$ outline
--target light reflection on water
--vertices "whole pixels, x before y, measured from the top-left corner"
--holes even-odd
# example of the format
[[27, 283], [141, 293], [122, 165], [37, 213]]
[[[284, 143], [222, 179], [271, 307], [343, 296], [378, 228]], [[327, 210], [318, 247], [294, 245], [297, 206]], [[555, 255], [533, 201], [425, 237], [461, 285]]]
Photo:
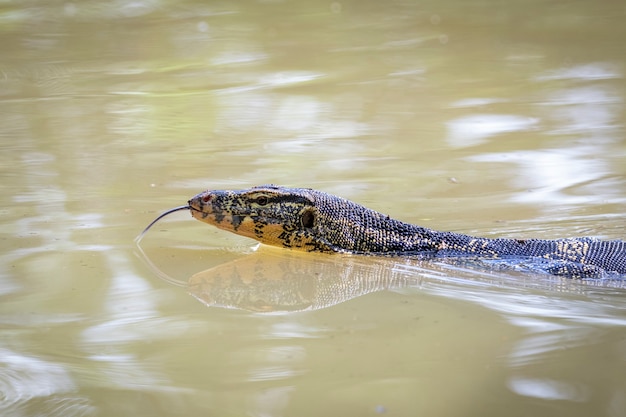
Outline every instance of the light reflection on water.
[[535, 80], [540, 81], [566, 80], [568, 79], [592, 81], [619, 78], [623, 77], [622, 71], [614, 63], [604, 62], [595, 62], [581, 65], [574, 65], [553, 70], [547, 71], [543, 74], [535, 76]]
[[516, 378], [512, 378], [508, 384], [509, 388], [517, 394], [541, 399], [554, 400], [564, 400], [578, 402], [584, 402], [588, 400], [590, 395], [587, 388], [578, 384], [546, 379]]
[[448, 124], [448, 134], [446, 138], [449, 145], [454, 148], [470, 147], [482, 144], [492, 137], [505, 133], [526, 131], [531, 129], [538, 123], [538, 119], [512, 115], [480, 114], [475, 114], [451, 120]]
[[250, 370], [249, 381], [267, 381], [281, 379], [291, 379], [299, 375], [303, 375], [307, 372], [302, 366], [302, 362], [307, 355], [305, 349], [301, 346], [277, 346], [267, 350], [256, 351], [256, 355], [262, 355], [258, 362], [262, 362], [263, 366], [254, 368]]
[[[615, 188], [609, 186], [613, 179], [608, 176], [612, 170], [607, 160], [588, 157], [592, 152], [596, 152], [603, 146], [599, 144], [593, 146], [583, 144], [565, 149], [554, 149], [519, 151], [508, 153], [489, 153], [468, 157], [470, 161], [514, 164], [518, 165], [519, 175], [510, 181], [520, 187], [526, 187], [527, 192], [516, 194], [510, 198], [514, 201], [527, 204], [540, 204], [549, 201], [553, 205], [569, 205], [590, 203], [595, 201], [593, 194], [584, 194], [572, 193], [569, 189], [584, 187], [589, 183], [593, 183], [595, 187], [601, 186], [608, 191], [604, 198], [613, 203], [622, 203], [626, 202], [623, 192], [619, 187]], [[605, 187], [604, 182], [610, 183]]]
[[[445, 296], [468, 300], [499, 312], [514, 325], [528, 328], [530, 334], [547, 330], [556, 330], [574, 325], [609, 326], [626, 326], [626, 319], [623, 315], [626, 309], [621, 300], [626, 284], [623, 279], [611, 280], [600, 280], [604, 288], [588, 287], [586, 283], [557, 278], [539, 276], [528, 278], [515, 275], [508, 280], [485, 278], [484, 274], [469, 270], [458, 270], [472, 280], [452, 279], [444, 276], [439, 278], [443, 285], [422, 289]], [[462, 288], [455, 285], [462, 284]], [[619, 289], [612, 289], [614, 285]], [[593, 280], [588, 281], [593, 285]]]

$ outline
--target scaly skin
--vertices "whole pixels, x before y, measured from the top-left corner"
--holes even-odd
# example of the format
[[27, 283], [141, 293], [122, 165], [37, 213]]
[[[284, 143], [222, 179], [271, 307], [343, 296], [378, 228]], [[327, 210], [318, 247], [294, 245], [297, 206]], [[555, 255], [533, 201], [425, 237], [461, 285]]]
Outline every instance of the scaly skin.
[[481, 259], [499, 259], [510, 260], [512, 264], [523, 265], [525, 269], [545, 271], [552, 274], [578, 278], [597, 277], [626, 274], [626, 242], [620, 240], [604, 241], [586, 237], [554, 240], [528, 239], [493, 239], [474, 237], [458, 233], [437, 231], [399, 221], [345, 199], [312, 189], [290, 188], [268, 185], [242, 190], [208, 190], [193, 197], [188, 203], [193, 217], [201, 221], [243, 236], [249, 237], [265, 244], [293, 249], [318, 252], [427, 257], [471, 257]]

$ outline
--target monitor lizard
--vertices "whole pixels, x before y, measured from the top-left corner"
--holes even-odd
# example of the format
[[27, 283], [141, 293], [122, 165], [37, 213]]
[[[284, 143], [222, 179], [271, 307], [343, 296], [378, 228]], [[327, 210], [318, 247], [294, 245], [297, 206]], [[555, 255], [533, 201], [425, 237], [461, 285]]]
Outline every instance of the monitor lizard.
[[386, 256], [448, 257], [502, 260], [506, 264], [516, 267], [574, 278], [601, 278], [626, 274], [626, 242], [622, 240], [601, 240], [589, 237], [568, 238], [551, 240], [533, 239], [483, 238], [454, 232], [438, 231], [400, 221], [351, 201], [325, 192], [307, 188], [290, 188], [273, 185], [264, 185], [241, 190], [206, 190], [190, 199], [187, 206], [181, 206], [164, 213], [145, 229], [144, 233], [163, 216], [177, 210], [189, 209], [195, 219], [234, 233], [254, 239], [264, 244], [312, 252], [339, 253]]

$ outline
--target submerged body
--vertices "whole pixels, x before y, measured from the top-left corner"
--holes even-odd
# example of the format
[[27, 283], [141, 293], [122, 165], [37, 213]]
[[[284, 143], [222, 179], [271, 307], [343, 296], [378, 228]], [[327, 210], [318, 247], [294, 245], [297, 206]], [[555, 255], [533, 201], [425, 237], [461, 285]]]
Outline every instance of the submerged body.
[[626, 242], [619, 240], [603, 241], [588, 237], [552, 240], [532, 239], [488, 239], [450, 232], [442, 232], [402, 222], [348, 200], [313, 189], [290, 188], [267, 185], [244, 190], [208, 190], [193, 197], [188, 203], [193, 217], [201, 221], [243, 236], [247, 236], [265, 244], [287, 248], [318, 252], [429, 257], [470, 257], [480, 259], [511, 259], [528, 269], [572, 277], [600, 277], [626, 274]]

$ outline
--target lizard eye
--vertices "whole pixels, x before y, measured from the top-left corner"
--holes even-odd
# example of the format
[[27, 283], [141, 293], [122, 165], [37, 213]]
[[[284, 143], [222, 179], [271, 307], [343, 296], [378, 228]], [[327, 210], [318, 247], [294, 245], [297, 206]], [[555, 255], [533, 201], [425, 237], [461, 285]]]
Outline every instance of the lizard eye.
[[263, 196], [261, 196], [256, 199], [256, 203], [262, 206], [266, 205], [268, 202], [268, 201], [267, 197]]

